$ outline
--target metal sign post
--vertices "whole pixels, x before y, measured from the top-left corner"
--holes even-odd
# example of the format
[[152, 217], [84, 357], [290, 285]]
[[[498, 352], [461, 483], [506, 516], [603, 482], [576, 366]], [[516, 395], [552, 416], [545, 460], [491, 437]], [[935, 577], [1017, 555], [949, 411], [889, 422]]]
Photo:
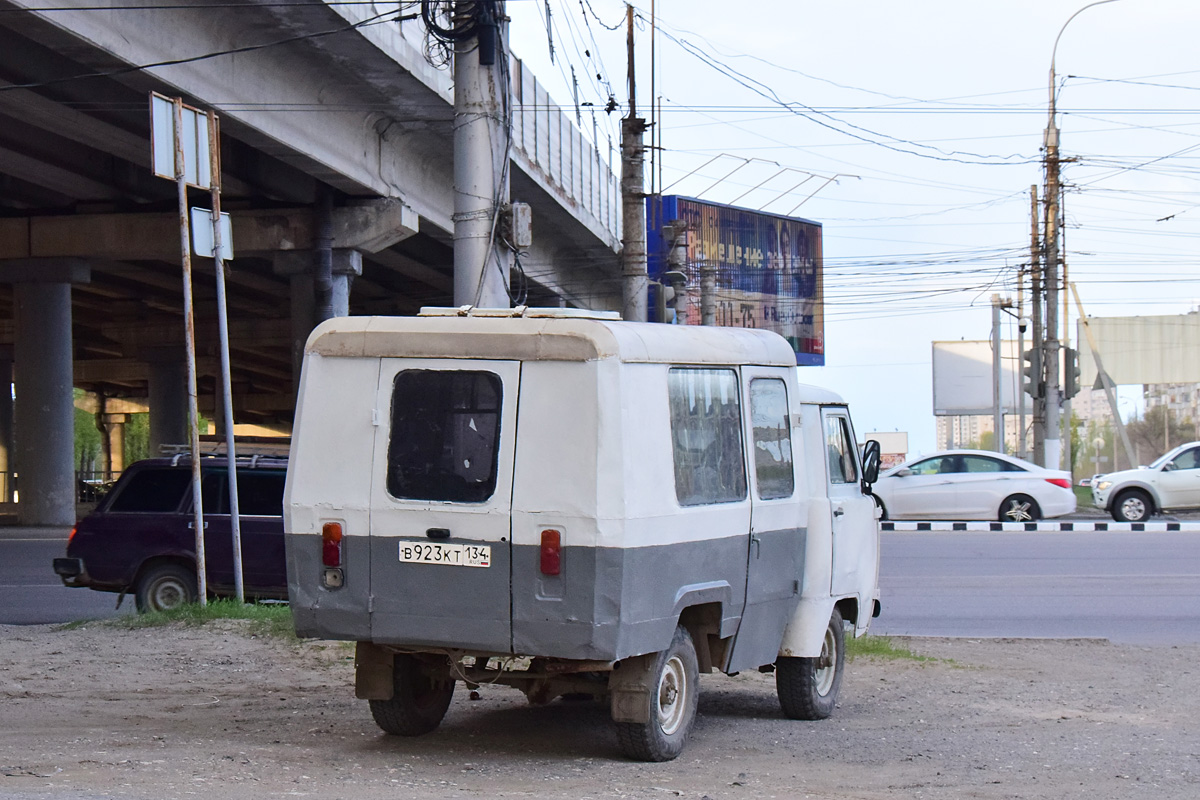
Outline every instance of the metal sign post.
[[197, 563], [198, 601], [202, 606], [207, 604], [207, 588], [203, 509], [199, 444], [197, 382], [195, 347], [195, 336], [187, 191], [187, 185], [183, 103], [176, 97], [173, 103], [173, 117], [174, 177], [177, 185], [183, 286], [183, 301], [186, 333], [185, 338], [188, 384], [188, 404], [193, 507], [193, 522]]
[[228, 480], [229, 502], [232, 527], [232, 548], [236, 595], [239, 602], [245, 602], [243, 577], [240, 522], [231, 381], [225, 277], [224, 273], [223, 228], [220, 207], [220, 160], [218, 119], [211, 109], [207, 115], [210, 149], [210, 160], [213, 242], [212, 253], [216, 276], [218, 322], [222, 384], [223, 413], [228, 463]]
[[[238, 600], [244, 602], [244, 590], [233, 415], [224, 260], [232, 257], [232, 242], [224, 242], [230, 218], [220, 212], [220, 171], [219, 128], [216, 115], [184, 105], [181, 99], [151, 93], [152, 164], [154, 175], [175, 181], [178, 188], [188, 380], [190, 441], [192, 460], [193, 505], [199, 603], [206, 605], [207, 584], [199, 442], [194, 310], [192, 293], [191, 252], [194, 244], [198, 256], [213, 258], [216, 273], [224, 422], [228, 463], [229, 505], [232, 525], [233, 569]], [[191, 242], [187, 190], [189, 185], [212, 192], [211, 241]], [[207, 240], [198, 228], [196, 239]]]

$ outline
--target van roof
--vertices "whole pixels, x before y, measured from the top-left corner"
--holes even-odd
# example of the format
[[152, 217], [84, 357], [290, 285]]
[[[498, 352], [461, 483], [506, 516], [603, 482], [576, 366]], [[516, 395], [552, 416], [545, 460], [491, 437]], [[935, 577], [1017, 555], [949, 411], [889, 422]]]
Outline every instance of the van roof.
[[833, 391], [801, 382], [798, 386], [799, 399], [799, 403], [825, 405], [846, 405], [846, 401], [839, 395]]
[[688, 326], [551, 316], [446, 316], [410, 317], [354, 316], [329, 319], [314, 329], [307, 342], [305, 352], [334, 357], [391, 357], [460, 358], [535, 361], [539, 360], [586, 361], [613, 359], [628, 362], [705, 364], [743, 364], [795, 367], [795, 354], [784, 338], [770, 331], [737, 328]]

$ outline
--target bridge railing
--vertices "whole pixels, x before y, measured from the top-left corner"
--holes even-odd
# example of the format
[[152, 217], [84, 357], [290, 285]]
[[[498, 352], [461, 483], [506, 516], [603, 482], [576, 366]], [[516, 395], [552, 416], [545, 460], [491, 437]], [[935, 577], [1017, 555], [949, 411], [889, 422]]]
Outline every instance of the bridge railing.
[[578, 217], [608, 234], [611, 244], [619, 243], [621, 221], [619, 180], [611, 168], [612, 147], [603, 150], [587, 138], [563, 110], [553, 102], [546, 90], [520, 60], [512, 57], [513, 136], [514, 158], [521, 167], [553, 193]]

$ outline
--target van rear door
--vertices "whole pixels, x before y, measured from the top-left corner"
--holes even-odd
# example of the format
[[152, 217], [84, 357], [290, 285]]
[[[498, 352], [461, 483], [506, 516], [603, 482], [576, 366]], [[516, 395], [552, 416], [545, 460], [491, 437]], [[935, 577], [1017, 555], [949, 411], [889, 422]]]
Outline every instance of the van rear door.
[[520, 362], [447, 359], [382, 359], [378, 384], [370, 528], [371, 634], [374, 642], [432, 646], [449, 646], [502, 653], [511, 652], [511, 504]]

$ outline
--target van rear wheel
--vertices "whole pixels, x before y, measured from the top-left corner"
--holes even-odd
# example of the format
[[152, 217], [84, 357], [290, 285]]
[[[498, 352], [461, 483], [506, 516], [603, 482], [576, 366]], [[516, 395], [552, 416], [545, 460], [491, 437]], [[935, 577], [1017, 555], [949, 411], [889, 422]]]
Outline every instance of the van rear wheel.
[[776, 661], [775, 670], [778, 697], [782, 711], [788, 718], [802, 720], [817, 720], [829, 717], [834, 710], [844, 670], [845, 654], [845, 637], [843, 620], [839, 611], [834, 609], [825, 633], [820, 656], [815, 658], [801, 657], [781, 657]]
[[161, 563], [147, 569], [138, 579], [135, 586], [135, 602], [137, 610], [142, 613], [172, 610], [184, 605], [196, 602], [198, 593], [197, 576], [193, 571], [181, 565], [172, 563]]
[[616, 724], [620, 748], [627, 757], [643, 761], [660, 762], [672, 760], [681, 753], [695, 718], [698, 703], [699, 675], [697, 655], [691, 636], [684, 627], [678, 625], [668, 650], [658, 653], [649, 671], [649, 719], [646, 723], [620, 722]]
[[409, 654], [396, 654], [393, 663], [393, 697], [387, 700], [369, 700], [370, 708], [376, 724], [387, 734], [406, 736], [417, 736], [432, 732], [439, 726], [447, 711], [455, 689], [455, 683], [448, 673], [433, 672], [426, 663]]

